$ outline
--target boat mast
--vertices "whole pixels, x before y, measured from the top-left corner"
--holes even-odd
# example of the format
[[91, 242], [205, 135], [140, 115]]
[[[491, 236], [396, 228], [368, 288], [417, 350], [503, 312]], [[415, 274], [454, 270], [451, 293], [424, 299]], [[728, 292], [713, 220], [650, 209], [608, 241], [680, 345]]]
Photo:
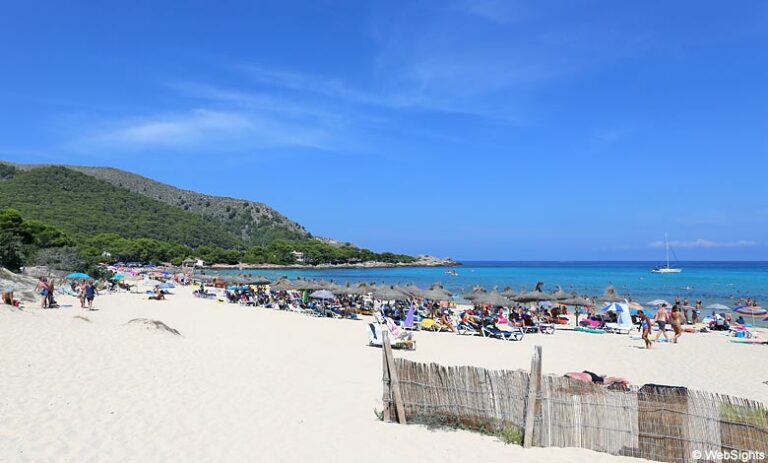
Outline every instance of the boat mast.
[[665, 231], [665, 238], [666, 258], [666, 268], [668, 269], [670, 268], [669, 259], [669, 245], [667, 233]]

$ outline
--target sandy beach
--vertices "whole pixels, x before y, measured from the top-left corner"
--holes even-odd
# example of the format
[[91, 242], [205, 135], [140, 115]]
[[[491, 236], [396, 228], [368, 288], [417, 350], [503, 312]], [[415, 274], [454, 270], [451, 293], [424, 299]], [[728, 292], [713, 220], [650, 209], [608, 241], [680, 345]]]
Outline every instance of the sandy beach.
[[[368, 347], [364, 321], [314, 318], [275, 310], [249, 308], [193, 298], [190, 288], [180, 288], [167, 301], [151, 301], [139, 295], [123, 293], [97, 297], [95, 311], [82, 310], [74, 299], [61, 296], [60, 303], [72, 305], [58, 310], [41, 310], [29, 303], [23, 311], [0, 310], [0, 462], [152, 462], [327, 461], [331, 462], [454, 461], [612, 462], [637, 460], [571, 448], [523, 449], [492, 437], [464, 431], [433, 430], [417, 425], [402, 426], [380, 422], [373, 412], [381, 409], [381, 350]], [[652, 383], [680, 385], [768, 402], [768, 368], [765, 364], [765, 347], [733, 344], [721, 334], [685, 335], [679, 344], [657, 344], [652, 352], [639, 349], [643, 342], [624, 335], [598, 335], [561, 331], [553, 335], [529, 335], [519, 344], [440, 333], [417, 332], [417, 351], [395, 353], [413, 360], [504, 369], [529, 368], [533, 345], [542, 344], [544, 373], [588, 370], [624, 377], [634, 384]], [[180, 332], [180, 336], [125, 322], [138, 318], [159, 320]]]

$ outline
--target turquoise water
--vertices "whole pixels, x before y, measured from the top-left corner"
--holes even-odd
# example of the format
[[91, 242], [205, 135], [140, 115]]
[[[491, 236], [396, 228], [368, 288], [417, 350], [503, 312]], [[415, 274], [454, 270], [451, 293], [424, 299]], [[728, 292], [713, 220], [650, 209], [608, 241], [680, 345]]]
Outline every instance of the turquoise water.
[[329, 279], [340, 283], [361, 281], [394, 284], [414, 283], [423, 288], [437, 281], [456, 294], [461, 294], [470, 290], [473, 285], [479, 285], [489, 288], [510, 286], [519, 292], [523, 288], [531, 290], [538, 280], [544, 282], [544, 289], [552, 292], [557, 284], [567, 291], [577, 290], [580, 294], [599, 295], [608, 285], [613, 285], [620, 294], [630, 296], [633, 300], [643, 303], [652, 299], [661, 298], [671, 301], [677, 296], [689, 299], [693, 305], [696, 299], [701, 299], [704, 304], [721, 303], [732, 307], [738, 298], [750, 297], [768, 305], [768, 262], [679, 262], [678, 266], [684, 268], [681, 274], [653, 274], [649, 271], [656, 263], [642, 262], [467, 262], [461, 266], [453, 268], [459, 276], [448, 276], [445, 268], [332, 269], [314, 270], [274, 270], [226, 271], [221, 273], [249, 273], [274, 278], [284, 276]]

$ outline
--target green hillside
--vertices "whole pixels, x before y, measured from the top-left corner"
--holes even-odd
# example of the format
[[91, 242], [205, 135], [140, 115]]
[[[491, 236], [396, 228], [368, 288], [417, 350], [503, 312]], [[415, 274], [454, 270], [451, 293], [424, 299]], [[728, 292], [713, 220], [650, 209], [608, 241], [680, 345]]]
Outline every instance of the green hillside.
[[241, 240], [217, 222], [166, 204], [158, 200], [117, 187], [96, 178], [62, 167], [43, 167], [25, 171], [17, 171], [4, 166], [0, 171], [0, 208], [10, 207], [19, 211], [24, 217], [60, 227], [75, 238], [91, 236], [101, 233], [115, 233], [125, 238], [149, 238], [189, 246], [194, 248], [204, 245], [216, 246], [224, 248], [242, 248]]
[[[208, 221], [213, 220], [233, 235], [238, 237], [247, 246], [266, 245], [278, 239], [293, 240], [304, 240], [312, 238], [309, 232], [301, 225], [289, 219], [264, 203], [226, 197], [214, 196], [178, 188], [130, 172], [108, 167], [66, 166], [67, 168], [107, 182], [112, 185], [162, 202], [166, 204], [203, 217]], [[16, 164], [15, 167], [20, 170], [38, 169], [51, 166]]]

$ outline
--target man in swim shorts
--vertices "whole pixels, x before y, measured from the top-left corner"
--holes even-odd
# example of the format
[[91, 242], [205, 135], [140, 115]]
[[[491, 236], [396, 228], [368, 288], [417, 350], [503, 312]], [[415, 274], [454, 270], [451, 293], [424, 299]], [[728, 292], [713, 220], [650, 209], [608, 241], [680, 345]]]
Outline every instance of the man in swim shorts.
[[654, 318], [654, 319], [658, 326], [659, 330], [655, 339], [658, 343], [659, 338], [663, 335], [666, 341], [670, 341], [665, 331], [666, 325], [669, 321], [669, 315], [666, 304], [662, 304], [662, 306], [658, 310]]
[[682, 333], [682, 325], [684, 318], [680, 312], [679, 307], [673, 307], [672, 312], [670, 316], [670, 322], [674, 332], [674, 337], [673, 342], [677, 343], [679, 338]]

